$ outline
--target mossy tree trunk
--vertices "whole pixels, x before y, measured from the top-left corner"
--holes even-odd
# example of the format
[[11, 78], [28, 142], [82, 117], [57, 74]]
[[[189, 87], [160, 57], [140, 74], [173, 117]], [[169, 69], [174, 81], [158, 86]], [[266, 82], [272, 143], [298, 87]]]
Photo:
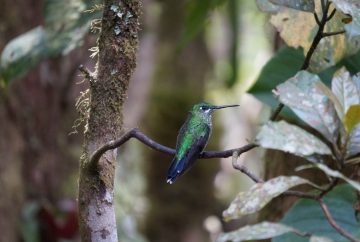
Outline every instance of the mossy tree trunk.
[[80, 230], [82, 241], [118, 241], [117, 236], [114, 205], [114, 182], [116, 155], [116, 151], [110, 151], [104, 154], [96, 164], [89, 164], [89, 158], [94, 151], [105, 143], [119, 136], [121, 132], [123, 119], [122, 109], [130, 78], [136, 66], [136, 55], [138, 44], [139, 19], [141, 11], [141, 5], [140, 0], [104, 0], [101, 32], [98, 41], [99, 50], [97, 68], [94, 79], [90, 81], [90, 109], [85, 132], [84, 151], [81, 159], [79, 187], [79, 206]]

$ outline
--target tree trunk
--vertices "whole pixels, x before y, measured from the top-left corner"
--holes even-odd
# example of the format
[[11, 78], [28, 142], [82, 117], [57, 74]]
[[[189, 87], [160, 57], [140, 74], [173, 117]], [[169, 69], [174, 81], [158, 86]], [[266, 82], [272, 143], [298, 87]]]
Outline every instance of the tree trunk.
[[119, 136], [121, 132], [123, 119], [122, 109], [131, 75], [135, 69], [138, 40], [140, 9], [141, 4], [139, 0], [105, 0], [102, 21], [102, 27], [98, 43], [99, 51], [98, 56], [97, 69], [93, 80], [90, 80], [90, 109], [85, 132], [84, 149], [80, 166], [79, 195], [79, 206], [80, 230], [82, 241], [118, 241], [117, 236], [114, 205], [114, 182], [116, 155], [115, 151], [106, 152], [96, 164], [89, 164], [89, 158], [94, 151], [105, 143]]

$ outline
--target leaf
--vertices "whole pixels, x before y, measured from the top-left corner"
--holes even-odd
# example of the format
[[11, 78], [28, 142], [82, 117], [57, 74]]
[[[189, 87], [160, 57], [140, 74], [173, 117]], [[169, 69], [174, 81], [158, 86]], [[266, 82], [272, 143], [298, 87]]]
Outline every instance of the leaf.
[[344, 125], [346, 129], [346, 130], [349, 134], [355, 126], [360, 123], [360, 104], [356, 104], [358, 105], [351, 105], [347, 112], [344, 119]]
[[99, 15], [101, 13], [93, 13], [91, 14], [82, 12], [90, 5], [95, 4], [97, 1], [87, 0], [66, 0], [62, 1], [52, 0], [45, 0], [44, 7], [45, 25], [37, 27], [15, 38], [6, 45], [1, 55], [0, 70], [0, 77], [7, 83], [15, 79], [22, 77], [42, 60], [54, 56], [62, 54], [65, 55], [80, 45], [84, 36], [87, 32], [91, 19]]
[[223, 213], [224, 220], [227, 221], [239, 218], [245, 215], [254, 213], [260, 210], [268, 203], [274, 198], [278, 196], [287, 190], [295, 186], [302, 184], [309, 183], [307, 180], [296, 176], [292, 176], [288, 177], [284, 176], [279, 176], [268, 181], [264, 183], [258, 183], [254, 185], [247, 191], [239, 193], [229, 206]]
[[[280, 223], [285, 224], [301, 231], [305, 231], [317, 236], [323, 236], [329, 238], [337, 242], [343, 242], [347, 241], [330, 225], [318, 203], [315, 201], [307, 199], [300, 199], [286, 214]], [[357, 222], [355, 218], [352, 206], [356, 199], [355, 193], [350, 185], [341, 185], [334, 188], [330, 193], [325, 196], [324, 200], [328, 207], [335, 221], [348, 232], [354, 235], [359, 234], [360, 230], [360, 223]], [[286, 234], [271, 240], [274, 242], [308, 242], [308, 238], [299, 237], [292, 234]]]
[[40, 61], [45, 55], [46, 50], [45, 43], [45, 33], [43, 27], [37, 27], [15, 38], [6, 45], [1, 55], [0, 64], [0, 75], [6, 82], [24, 75]]
[[317, 84], [316, 82], [316, 88], [323, 93], [330, 99], [334, 106], [339, 118], [342, 119], [343, 119], [344, 115], [344, 111], [343, 106], [340, 102], [336, 95], [324, 84], [322, 82], [318, 82]]
[[279, 122], [268, 122], [262, 126], [256, 137], [256, 143], [260, 145], [261, 147], [280, 150], [292, 153], [301, 156], [309, 156], [315, 153], [320, 154], [331, 154], [331, 150], [323, 142], [313, 135], [294, 125], [289, 124], [283, 120]]
[[309, 242], [332, 242], [334, 241], [326, 237], [316, 236], [312, 235], [314, 236], [311, 236]]
[[279, 11], [280, 7], [272, 3], [268, 0], [256, 0], [257, 7], [258, 7], [260, 11], [271, 13], [277, 13], [275, 12]]
[[[260, 74], [254, 85], [250, 88], [249, 92], [262, 102], [274, 108], [278, 105], [278, 103], [270, 91], [277, 85], [285, 81], [296, 74], [300, 68], [304, 60], [304, 56], [301, 49], [296, 49], [288, 47], [283, 47], [270, 59], [262, 69]], [[296, 118], [290, 110], [287, 109], [282, 112], [282, 114], [292, 119]]]
[[355, 84], [356, 85], [359, 92], [360, 94], [360, 73], [357, 73], [357, 74], [353, 76], [353, 80]]
[[340, 125], [340, 121], [336, 113], [334, 105], [329, 99], [317, 86], [322, 85], [322, 84], [318, 76], [305, 71], [301, 71], [284, 83], [277, 86], [277, 91], [280, 101], [292, 109], [296, 115], [309, 125], [320, 132], [323, 136], [331, 142], [336, 143]]
[[[289, 47], [283, 47], [266, 63], [256, 81], [249, 91], [252, 94], [258, 99], [264, 103], [274, 108], [276, 107], [278, 103], [271, 93], [271, 90], [279, 84], [294, 76], [298, 71], [302, 65], [304, 58], [302, 50]], [[353, 74], [354, 74], [360, 71], [360, 51], [356, 54], [348, 57], [341, 60], [337, 65], [322, 71], [319, 75], [323, 82], [330, 85], [332, 79], [336, 70], [343, 66], [344, 66]], [[293, 120], [298, 118], [286, 107], [281, 113], [285, 117]], [[359, 88], [360, 86], [360, 74], [358, 78]]]
[[[359, 104], [360, 102], [360, 93], [355, 83], [352, 79], [349, 72], [344, 68], [342, 68], [336, 72], [333, 78], [332, 83], [332, 91], [340, 102], [342, 106], [343, 112], [344, 113], [346, 113], [350, 106], [355, 104]], [[339, 117], [342, 119], [343, 115]]]
[[360, 2], [357, 0], [332, 0], [333, 4], [335, 5], [337, 9], [341, 10], [344, 13], [348, 14], [352, 16], [352, 21], [348, 24], [345, 25], [345, 29], [349, 35], [351, 37], [360, 35]]
[[347, 147], [347, 153], [346, 157], [348, 158], [360, 153], [360, 124], [359, 124], [354, 127], [353, 127], [351, 132], [350, 135]]
[[307, 12], [314, 12], [315, 8], [315, 4], [313, 0], [269, 0], [270, 2], [274, 4], [291, 8]]
[[257, 240], [268, 239], [287, 233], [291, 232], [296, 233], [300, 233], [295, 229], [285, 225], [277, 223], [263, 222], [258, 224], [252, 225], [248, 225], [239, 229], [238, 230], [226, 233], [221, 233], [215, 242], [225, 242], [229, 241], [238, 242], [252, 240]]
[[341, 179], [343, 180], [359, 191], [360, 191], [360, 183], [357, 182], [348, 178], [344, 175], [338, 171], [330, 169], [330, 168], [323, 164], [319, 163], [315, 164], [315, 166], [323, 171], [323, 172], [332, 177], [336, 177]]
[[[295, 48], [302, 47], [305, 54], [309, 50], [318, 28], [313, 16], [311, 13], [298, 11], [287, 8], [282, 8], [278, 13], [272, 16], [270, 21], [280, 33], [280, 35], [287, 45]], [[316, 49], [311, 59], [310, 66], [310, 71], [319, 72], [334, 65], [346, 56], [354, 54], [360, 49], [359, 37], [350, 37], [344, 34], [333, 36], [329, 38], [323, 38]], [[327, 23], [325, 27], [325, 32], [332, 32], [342, 30], [344, 29], [344, 24], [342, 21], [344, 14], [337, 12], [330, 22]], [[320, 0], [316, 0], [316, 11], [321, 17]], [[302, 33], [298, 34], [294, 35], [294, 33]]]

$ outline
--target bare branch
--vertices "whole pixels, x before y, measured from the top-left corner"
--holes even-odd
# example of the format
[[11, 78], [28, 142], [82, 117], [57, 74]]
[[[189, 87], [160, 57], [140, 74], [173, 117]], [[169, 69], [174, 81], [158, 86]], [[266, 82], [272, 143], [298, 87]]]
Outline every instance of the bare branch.
[[327, 18], [326, 20], [327, 22], [331, 20], [334, 16], [336, 12], [336, 8], [335, 7]]
[[323, 37], [327, 37], [337, 35], [346, 33], [345, 32], [345, 30], [339, 30], [341, 31], [330, 32], [326, 32], [322, 34]]
[[238, 162], [239, 153], [236, 150], [233, 154], [232, 161], [232, 165], [234, 169], [238, 170], [243, 173], [247, 175], [250, 178], [256, 183], [263, 183], [264, 181], [260, 178], [258, 177], [250, 171], [243, 165], [239, 163]]
[[337, 230], [339, 234], [340, 234], [352, 242], [360, 242], [360, 240], [359, 240], [355, 238], [345, 230], [336, 223], [335, 221], [332, 217], [330, 211], [329, 211], [327, 206], [321, 198], [317, 200], [318, 201], [329, 223], [333, 228]]
[[277, 118], [281, 111], [284, 107], [284, 104], [280, 103], [274, 111], [270, 118], [271, 121], [276, 121]]
[[314, 16], [315, 20], [318, 25], [321, 25], [321, 23], [318, 16], [316, 12], [314, 12]]
[[319, 194], [318, 199], [321, 199], [322, 198], [330, 191], [338, 184], [339, 180], [340, 179], [336, 178], [334, 179], [333, 179], [325, 189]]
[[137, 139], [149, 147], [166, 154], [173, 155], [175, 154], [175, 150], [171, 148], [162, 145], [154, 141], [148, 137], [139, 130], [136, 128], [134, 128], [128, 131], [119, 138], [111, 141], [102, 146], [93, 153], [90, 159], [89, 164], [90, 166], [95, 167], [94, 166], [100, 158], [105, 152], [119, 147], [126, 142], [131, 138], [135, 138]]
[[325, 0], [321, 0], [321, 8], [324, 13], [325, 10], [325, 4], [326, 6]]

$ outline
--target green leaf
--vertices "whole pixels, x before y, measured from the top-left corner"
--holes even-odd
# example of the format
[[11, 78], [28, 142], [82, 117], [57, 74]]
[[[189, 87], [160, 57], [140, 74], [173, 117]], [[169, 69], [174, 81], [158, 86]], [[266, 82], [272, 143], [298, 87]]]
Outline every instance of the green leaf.
[[331, 150], [323, 142], [313, 135], [294, 125], [289, 124], [283, 120], [279, 122], [268, 122], [261, 127], [256, 137], [256, 143], [260, 145], [261, 147], [280, 150], [292, 153], [301, 156], [309, 156], [315, 154], [326, 154], [331, 155]]
[[351, 37], [360, 35], [360, 2], [356, 0], [332, 0], [332, 1], [336, 8], [340, 10], [344, 13], [348, 14], [352, 16], [352, 20], [349, 24], [345, 25], [345, 29], [349, 35]]
[[[327, 237], [337, 242], [343, 242], [348, 241], [343, 237], [330, 225], [318, 203], [315, 201], [307, 199], [300, 199], [286, 214], [280, 223], [290, 226], [299, 230], [308, 232], [314, 235]], [[324, 200], [328, 207], [335, 221], [348, 232], [354, 235], [359, 235], [360, 231], [360, 223], [356, 221], [352, 206], [356, 199], [355, 193], [350, 185], [339, 185], [335, 189], [325, 196]], [[287, 234], [273, 239], [273, 242], [308, 242], [308, 239], [296, 236], [292, 234]]]
[[[359, 104], [360, 102], [360, 93], [355, 83], [352, 79], [349, 72], [344, 68], [342, 68], [336, 72], [333, 78], [332, 83], [332, 91], [335, 95], [339, 101], [342, 106], [342, 112], [345, 113], [348, 111], [349, 107], [355, 104]], [[339, 117], [342, 119], [343, 115]]]
[[84, 10], [91, 5], [98, 1], [84, 0], [66, 0], [62, 1], [52, 0], [47, 0], [44, 4], [45, 25], [37, 27], [15, 38], [6, 45], [1, 55], [0, 72], [0, 79], [2, 79], [7, 83], [15, 79], [22, 77], [42, 60], [54, 56], [62, 54], [65, 55], [80, 45], [85, 34], [87, 33], [90, 22], [90, 20], [101, 13], [83, 13]]
[[336, 113], [334, 105], [329, 99], [318, 87], [322, 85], [322, 84], [318, 76], [305, 71], [301, 71], [284, 83], [277, 86], [277, 91], [280, 101], [292, 109], [296, 115], [309, 125], [320, 132], [323, 136], [331, 142], [336, 143], [340, 125], [340, 121]]
[[292, 176], [288, 177], [284, 176], [279, 176], [268, 181], [264, 183], [258, 183], [253, 185], [249, 190], [244, 192], [240, 192], [236, 197], [231, 203], [229, 207], [223, 212], [223, 217], [225, 221], [239, 218], [245, 215], [254, 213], [260, 210], [274, 198], [278, 196], [287, 190], [297, 185], [309, 183], [307, 180], [296, 176]]
[[280, 7], [272, 3], [268, 0], [256, 0], [257, 7], [258, 7], [260, 11], [271, 13], [277, 13], [275, 12], [279, 11]]
[[[288, 47], [283, 47], [270, 59], [262, 69], [260, 74], [254, 85], [250, 88], [249, 92], [262, 102], [274, 108], [278, 105], [278, 101], [274, 97], [271, 91], [273, 89], [279, 84], [285, 81], [296, 74], [300, 68], [304, 60], [304, 56], [301, 49], [296, 49]], [[289, 109], [285, 109], [282, 114], [289, 118], [293, 119], [297, 118], [293, 114]]]
[[314, 165], [320, 169], [329, 176], [339, 178], [343, 180], [359, 191], [360, 191], [360, 183], [355, 181], [348, 178], [344, 175], [338, 171], [334, 170], [331, 169], [324, 164], [318, 163]]
[[350, 106], [350, 107], [345, 115], [344, 121], [344, 125], [346, 129], [347, 133], [351, 133], [352, 129], [358, 124], [360, 123], [360, 104], [356, 104], [358, 105], [354, 105]]
[[258, 78], [255, 83], [251, 88], [249, 92], [254, 94], [256, 97], [256, 93], [261, 92], [269, 92], [279, 84], [294, 76], [300, 68], [304, 60], [304, 56], [301, 49], [296, 49], [289, 47], [283, 47], [270, 59], [262, 69]]
[[315, 8], [315, 4], [313, 0], [269, 0], [270, 2], [274, 4], [291, 8], [298, 10], [309, 12], [314, 12]]
[[359, 124], [352, 128], [352, 133], [351, 131], [347, 147], [347, 157], [351, 157], [355, 155], [360, 153], [360, 124]]
[[277, 223], [263, 222], [258, 224], [252, 225], [248, 225], [237, 230], [232, 232], [225, 233], [221, 233], [215, 242], [225, 242], [229, 241], [238, 242], [252, 240], [257, 240], [268, 239], [287, 233], [292, 232], [297, 234], [301, 233], [295, 229], [285, 225]]

